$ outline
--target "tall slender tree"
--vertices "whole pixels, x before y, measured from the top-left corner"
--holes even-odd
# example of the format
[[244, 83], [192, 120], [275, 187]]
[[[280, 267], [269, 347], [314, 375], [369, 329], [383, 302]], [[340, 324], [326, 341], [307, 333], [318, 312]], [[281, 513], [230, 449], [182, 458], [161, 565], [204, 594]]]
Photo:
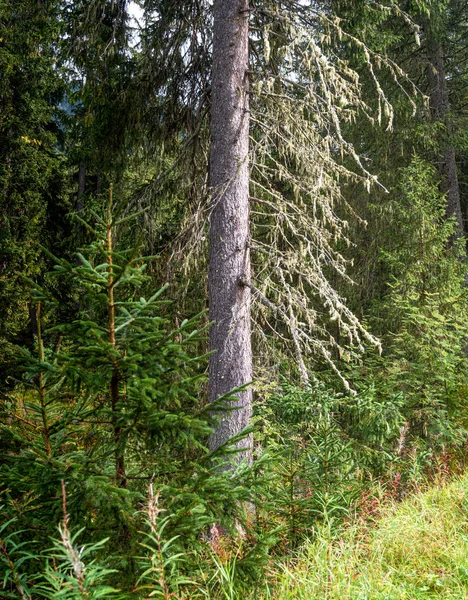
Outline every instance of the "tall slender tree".
[[[329, 7], [319, 7], [314, 3], [285, 2], [283, 11], [268, 0], [256, 6], [251, 21], [255, 28], [249, 40], [249, 6], [247, 1], [216, 0], [213, 5], [214, 31], [212, 54], [210, 184], [212, 191], [210, 213], [209, 289], [210, 317], [214, 323], [211, 331], [210, 394], [211, 401], [248, 382], [252, 376], [250, 313], [251, 297], [266, 307], [277, 331], [287, 329], [293, 341], [293, 350], [304, 385], [309, 385], [305, 356], [313, 352], [331, 365], [347, 385], [334, 363], [333, 356], [347, 344], [363, 349], [362, 340], [377, 343], [364, 329], [329, 280], [330, 270], [345, 278], [346, 264], [335, 245], [336, 239], [346, 239], [346, 222], [337, 215], [334, 206], [343, 199], [339, 180], [360, 181], [369, 188], [374, 179], [364, 166], [355, 150], [342, 136], [342, 124], [367, 115], [373, 123], [372, 110], [363, 100], [358, 78], [336, 54], [335, 47], [343, 37], [360, 52], [378, 95], [377, 122], [387, 119], [391, 128], [392, 109], [375, 75], [374, 64], [386, 66], [395, 83], [404, 75], [395, 63], [369, 50], [365, 44], [345, 34]], [[251, 391], [238, 392], [237, 410], [226, 415], [210, 440], [213, 450], [247, 426], [251, 410]], [[330, 319], [338, 322], [338, 334], [330, 336], [316, 303], [325, 307]], [[348, 168], [336, 152], [338, 148], [356, 168]], [[250, 221], [252, 241], [249, 232], [249, 178], [253, 217]], [[252, 139], [252, 173], [249, 177], [249, 139]], [[255, 270], [261, 277], [251, 275], [250, 250]], [[253, 76], [250, 95], [248, 87], [250, 72]], [[250, 456], [247, 450], [240, 457]]]
[[[248, 0], [215, 0], [214, 5], [214, 23], [211, 122], [210, 180], [212, 193], [210, 221], [209, 288], [210, 318], [213, 322], [210, 334], [210, 348], [213, 352], [210, 358], [210, 402], [227, 394], [233, 389], [248, 384], [252, 377], [252, 358], [250, 316], [251, 290], [245, 284], [250, 278], [249, 235], [249, 166], [248, 162], [249, 142], [248, 48], [249, 13]], [[251, 415], [252, 390], [245, 389], [237, 393], [236, 410], [226, 414], [211, 438], [211, 448], [216, 449], [247, 426]], [[247, 448], [238, 457], [250, 459], [251, 448]], [[239, 443], [245, 445], [245, 440]]]
[[[340, 248], [347, 242], [347, 221], [338, 205], [343, 203], [343, 183], [363, 183], [368, 189], [376, 181], [355, 149], [343, 136], [343, 126], [358, 118], [391, 125], [393, 111], [375, 73], [384, 66], [394, 83], [405, 77], [396, 64], [343, 30], [329, 2], [260, 0], [250, 11], [248, 0], [193, 0], [182, 3], [171, 0], [146, 0], [139, 76], [149, 94], [139, 93], [145, 122], [151, 121], [153, 133], [144, 142], [154, 157], [154, 141], [163, 138], [166, 153], [169, 140], [178, 156], [165, 172], [181, 171], [180, 194], [186, 173], [195, 173], [172, 255], [189, 268], [197, 268], [204, 282], [206, 211], [210, 216], [208, 284], [211, 321], [210, 401], [252, 380], [250, 304], [256, 327], [254, 341], [257, 358], [266, 347], [264, 363], [284, 364], [285, 353], [294, 355], [303, 383], [307, 385], [312, 358], [327, 362], [345, 382], [335, 363], [336, 356], [347, 355], [350, 347], [364, 350], [363, 342], [378, 343], [365, 330], [337, 289], [336, 279], [346, 278], [346, 264]], [[227, 413], [210, 441], [214, 450], [245, 427], [251, 412], [251, 391], [236, 390], [238, 410]], [[360, 54], [373, 89], [365, 103], [359, 76], [337, 50], [347, 44]], [[211, 129], [209, 180], [211, 205], [205, 204], [205, 133]], [[158, 174], [147, 189], [159, 190], [165, 174]], [[211, 98], [211, 128], [206, 125], [205, 114]], [[271, 344], [271, 330], [286, 342]], [[381, 9], [399, 12], [392, 1]], [[198, 170], [200, 186], [193, 186]], [[334, 321], [331, 336], [328, 320]]]
[[446, 14], [436, 14], [440, 12], [448, 12], [446, 6], [432, 8], [431, 18], [426, 18], [424, 23], [426, 38], [427, 75], [428, 83], [428, 91], [431, 114], [433, 121], [441, 124], [444, 128], [439, 137], [439, 153], [437, 165], [441, 180], [441, 189], [446, 195], [446, 217], [455, 217], [457, 226], [456, 236], [463, 236], [464, 228], [455, 151], [451, 137], [451, 126], [450, 128], [448, 89], [446, 75], [444, 49], [442, 40], [444, 28], [441, 24], [448, 19]]

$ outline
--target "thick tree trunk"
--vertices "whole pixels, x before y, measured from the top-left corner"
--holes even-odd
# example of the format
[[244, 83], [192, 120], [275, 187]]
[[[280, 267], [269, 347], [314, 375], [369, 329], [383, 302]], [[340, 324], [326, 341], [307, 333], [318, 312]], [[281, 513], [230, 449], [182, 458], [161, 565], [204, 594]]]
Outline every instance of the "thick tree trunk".
[[[244, 282], [250, 282], [249, 225], [249, 167], [248, 162], [249, 140], [248, 57], [248, 0], [214, 0], [214, 24], [210, 169], [210, 182], [212, 193], [212, 203], [210, 219], [209, 288], [210, 319], [213, 323], [210, 332], [210, 349], [215, 352], [210, 356], [209, 375], [210, 401], [214, 401], [237, 387], [250, 383], [252, 376], [252, 361], [250, 315], [250, 289]], [[210, 448], [214, 450], [247, 427], [251, 415], [252, 393], [250, 389], [237, 394], [236, 409], [224, 416], [210, 440]], [[238, 459], [251, 459], [251, 438], [243, 441], [239, 446], [247, 449], [239, 453]]]
[[430, 107], [433, 121], [445, 124], [446, 130], [441, 133], [438, 162], [438, 170], [441, 177], [441, 189], [446, 195], [446, 212], [447, 218], [455, 216], [457, 227], [455, 237], [461, 237], [464, 232], [463, 220], [460, 199], [460, 194], [454, 148], [450, 142], [450, 129], [447, 120], [449, 109], [447, 86], [444, 62], [443, 46], [433, 35], [429, 27], [427, 33], [427, 56], [428, 64], [427, 69], [429, 88]]

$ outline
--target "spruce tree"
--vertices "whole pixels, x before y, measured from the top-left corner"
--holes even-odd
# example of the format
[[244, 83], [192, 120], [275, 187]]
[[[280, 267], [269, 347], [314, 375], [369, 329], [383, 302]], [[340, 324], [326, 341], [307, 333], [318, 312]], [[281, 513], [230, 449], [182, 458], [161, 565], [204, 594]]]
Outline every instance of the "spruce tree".
[[59, 19], [59, 2], [54, 0], [43, 3], [27, 0], [12, 2], [5, 0], [0, 3], [0, 70], [2, 74], [0, 85], [0, 220], [0, 293], [4, 307], [0, 317], [1, 385], [4, 385], [6, 376], [12, 373], [13, 361], [10, 343], [32, 344], [35, 328], [35, 305], [28, 302], [29, 290], [24, 278], [29, 277], [42, 282], [48, 267], [41, 244], [51, 249], [54, 243], [63, 244], [69, 233], [65, 216], [69, 209], [67, 160], [60, 151], [64, 140], [64, 132], [61, 126], [61, 113], [58, 107], [66, 87], [56, 64], [56, 50], [62, 31]]
[[[249, 5], [245, 0], [217, 0], [214, 4], [213, 67], [211, 101], [211, 129], [210, 182], [212, 193], [210, 213], [210, 250], [208, 275], [210, 318], [213, 322], [210, 333], [210, 401], [214, 402], [234, 389], [250, 383], [252, 378], [252, 359], [251, 336], [250, 274], [249, 153], [248, 45]], [[212, 450], [223, 444], [248, 426], [252, 410], [252, 390], [248, 389], [237, 394], [236, 410], [228, 413], [219, 425], [211, 440]], [[249, 447], [239, 458], [252, 459], [251, 439]]]

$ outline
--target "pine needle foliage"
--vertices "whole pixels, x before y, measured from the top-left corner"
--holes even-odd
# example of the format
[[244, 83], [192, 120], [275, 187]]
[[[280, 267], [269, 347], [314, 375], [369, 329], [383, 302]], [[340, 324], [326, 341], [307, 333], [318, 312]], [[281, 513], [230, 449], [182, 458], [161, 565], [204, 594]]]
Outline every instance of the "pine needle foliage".
[[78, 547], [77, 538], [82, 534], [81, 530], [72, 535], [69, 531], [65, 521], [59, 528], [60, 539], [54, 540], [54, 546], [48, 556], [49, 560], [43, 577], [44, 581], [36, 586], [35, 591], [40, 597], [52, 600], [80, 600], [84, 598], [88, 600], [99, 600], [103, 598], [112, 598], [116, 600], [122, 597], [116, 589], [106, 583], [113, 570], [104, 568], [90, 560], [90, 556], [100, 550], [107, 540], [90, 545], [85, 545]]
[[[370, 127], [392, 127], [394, 113], [390, 97], [380, 83], [383, 78], [414, 107], [418, 90], [397, 64], [380, 49], [366, 45], [335, 12], [334, 3], [290, 0], [279, 3], [264, 0], [254, 3], [249, 10], [250, 36], [249, 100], [250, 106], [250, 195], [252, 280], [246, 283], [252, 290], [257, 376], [262, 376], [262, 365], [293, 359], [305, 386], [313, 363], [326, 364], [347, 387], [337, 356], [358, 354], [379, 343], [354, 314], [340, 290], [350, 279], [348, 273], [351, 262], [345, 256], [344, 247], [351, 245], [349, 222], [357, 216], [346, 199], [344, 188], [358, 185], [368, 192], [379, 185], [367, 158], [360, 156], [360, 146], [345, 134], [351, 124], [366, 121]], [[172, 123], [172, 112], [186, 108], [190, 124], [178, 138], [185, 142], [169, 173], [186, 163], [185, 173], [192, 173], [185, 214], [181, 217], [180, 233], [166, 249], [184, 277], [206, 272], [206, 226], [210, 209], [210, 194], [206, 184], [207, 129], [205, 123], [210, 82], [205, 75], [211, 59], [211, 40], [207, 33], [212, 17], [209, 2], [187, 2], [184, 6], [153, 0], [144, 3], [148, 23], [142, 55], [157, 82], [157, 65], [178, 64], [184, 47], [185, 70], [159, 86], [165, 116], [161, 123]], [[394, 2], [373, 2], [370, 10], [374, 22], [392, 16], [409, 32], [417, 33], [417, 28]], [[157, 177], [137, 200], [145, 203], [162, 183]], [[175, 40], [153, 35], [165, 28], [175, 32]], [[352, 52], [359, 56], [359, 70], [347, 59]], [[365, 71], [367, 86], [362, 85], [361, 71]], [[193, 289], [193, 283], [180, 290]]]
[[[23, 563], [35, 558], [30, 549], [28, 551], [28, 542], [21, 540], [21, 531], [13, 529], [13, 525], [17, 519], [11, 519], [0, 525], [0, 568], [2, 591], [5, 598], [15, 598], [19, 597], [23, 600], [31, 600], [31, 595], [30, 584], [22, 568]], [[0, 510], [5, 509], [1, 505]]]
[[384, 256], [394, 275], [386, 302], [382, 306], [391, 325], [393, 335], [389, 339], [390, 352], [393, 358], [389, 364], [388, 375], [407, 399], [408, 420], [411, 432], [426, 439], [433, 449], [448, 444], [461, 445], [466, 435], [464, 414], [467, 398], [467, 383], [464, 376], [465, 348], [468, 331], [466, 325], [467, 293], [465, 281], [466, 261], [463, 243], [451, 248], [450, 241], [454, 231], [454, 222], [445, 220], [444, 200], [438, 191], [435, 170], [416, 156], [403, 174], [400, 187], [404, 201], [400, 204], [402, 235], [406, 245], [398, 245]]
[[181, 573], [181, 565], [188, 560], [183, 552], [177, 552], [177, 536], [166, 539], [164, 532], [171, 520], [170, 516], [159, 516], [165, 511], [159, 505], [159, 493], [153, 492], [153, 483], [148, 486], [148, 503], [146, 508], [147, 524], [150, 531], [143, 531], [140, 545], [145, 554], [139, 559], [142, 570], [138, 583], [138, 588], [142, 594], [146, 591], [153, 597], [168, 600], [172, 598], [189, 598], [184, 593], [187, 588], [193, 587], [195, 583]]
[[408, 477], [413, 477], [437, 461], [436, 455], [446, 453], [461, 458], [466, 437], [466, 421], [467, 383], [465, 372], [467, 328], [465, 316], [467, 307], [466, 270], [465, 252], [461, 241], [453, 247], [450, 243], [455, 224], [445, 218], [444, 198], [439, 192], [435, 168], [415, 155], [410, 165], [400, 171], [400, 181], [394, 192], [394, 200], [381, 209], [381, 217], [399, 223], [400, 235], [381, 239], [381, 264], [391, 277], [385, 295], [370, 310], [370, 321], [376, 331], [383, 335], [383, 357], [369, 359], [351, 375], [361, 398], [367, 397], [382, 408], [393, 406], [393, 418], [389, 412], [386, 419], [388, 434], [380, 442], [398, 461], [402, 470], [408, 469]]
[[13, 344], [32, 345], [31, 321], [34, 317], [34, 306], [29, 302], [30, 292], [24, 277], [42, 281], [49, 266], [39, 243], [51, 248], [55, 244], [63, 244], [68, 234], [65, 215], [70, 209], [66, 158], [59, 151], [65, 134], [60, 125], [62, 116], [58, 106], [66, 85], [56, 64], [56, 49], [62, 32], [58, 17], [60, 2], [53, 0], [40, 3], [33, 0], [19, 0], [14, 3], [2, 0], [0, 4], [0, 69], [2, 73], [0, 84], [0, 103], [2, 116], [0, 122], [0, 248], [0, 292], [3, 308], [0, 318], [0, 383], [5, 387], [9, 375], [17, 376]]
[[34, 284], [39, 316], [35, 353], [23, 349], [24, 381], [12, 392], [2, 398], [0, 490], [7, 514], [18, 517], [18, 526], [25, 530], [21, 539], [37, 539], [39, 552], [45, 549], [62, 512], [60, 487], [62, 479], [67, 483], [69, 515], [78, 528], [85, 528], [87, 539], [92, 544], [106, 536], [114, 540], [108, 564], [127, 569], [127, 583], [137, 572], [138, 547], [135, 536], [142, 518], [138, 510], [150, 480], [154, 481], [168, 515], [167, 535], [177, 538], [179, 551], [192, 544], [201, 544], [201, 533], [216, 521], [229, 531], [240, 516], [242, 503], [251, 499], [253, 476], [248, 468], [240, 467], [235, 473], [220, 469], [225, 455], [236, 451], [234, 444], [249, 432], [243, 433], [229, 446], [211, 454], [205, 446], [217, 415], [227, 409], [231, 395], [209, 406], [202, 402], [206, 367], [204, 327], [198, 328], [199, 315], [174, 327], [170, 320], [169, 301], [162, 299], [165, 287], [146, 298], [142, 296], [150, 281], [145, 271], [150, 258], [141, 256], [139, 243], [129, 249], [120, 249], [118, 241], [130, 219], [118, 216], [112, 205], [112, 196], [105, 214], [93, 213], [91, 222], [76, 217], [95, 239], [78, 253], [75, 260], [56, 259], [55, 276], [65, 280], [76, 290], [79, 301], [77, 318], [42, 330], [41, 307], [60, 308], [60, 302], [46, 290]]
[[258, 404], [254, 419], [259, 430], [259, 441], [271, 455], [269, 486], [265, 490], [265, 498], [260, 510], [267, 518], [281, 526], [283, 544], [292, 547], [313, 536], [318, 526], [325, 524], [332, 528], [342, 521], [363, 485], [362, 474], [358, 467], [359, 455], [343, 425], [340, 418], [348, 399], [314, 379], [308, 391], [284, 381], [280, 387], [272, 392], [266, 393]]

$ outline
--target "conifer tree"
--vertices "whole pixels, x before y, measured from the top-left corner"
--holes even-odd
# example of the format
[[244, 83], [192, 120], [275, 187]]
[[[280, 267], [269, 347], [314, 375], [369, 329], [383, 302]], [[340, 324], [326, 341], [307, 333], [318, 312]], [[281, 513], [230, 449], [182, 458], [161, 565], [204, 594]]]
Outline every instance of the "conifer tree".
[[[216, 0], [214, 4], [213, 67], [211, 101], [211, 127], [210, 182], [212, 194], [210, 217], [209, 297], [210, 319], [213, 323], [210, 331], [210, 348], [213, 352], [210, 358], [210, 401], [214, 402], [234, 389], [249, 384], [252, 378], [252, 368], [250, 288], [245, 284], [250, 282], [250, 260], [249, 159], [248, 39], [249, 7], [246, 0]], [[252, 391], [248, 389], [238, 393], [236, 410], [229, 413], [223, 418], [211, 440], [212, 450], [223, 444], [248, 426], [252, 410]], [[243, 456], [251, 459], [251, 447]]]
[[[94, 239], [71, 260], [55, 259], [54, 275], [72, 284], [80, 298], [80, 311], [50, 328], [50, 320], [61, 300], [33, 281], [38, 311], [36, 346], [34, 352], [22, 348], [23, 383], [11, 392], [0, 396], [0, 498], [7, 515], [22, 513], [17, 526], [25, 531], [23, 539], [28, 539], [37, 528], [35, 540], [42, 551], [57, 524], [62, 510], [61, 480], [67, 484], [67, 504], [71, 519], [77, 527], [86, 526], [91, 540], [96, 529], [113, 535], [115, 556], [131, 556], [133, 536], [139, 517], [135, 510], [149, 482], [153, 481], [170, 516], [170, 530], [176, 535], [183, 533], [182, 545], [198, 539], [202, 530], [216, 522], [228, 525], [239, 511], [237, 500], [248, 499], [251, 493], [241, 480], [250, 476], [247, 470], [238, 472], [235, 494], [232, 488], [231, 473], [216, 470], [223, 455], [236, 454], [238, 449], [225, 447], [211, 454], [206, 446], [218, 416], [225, 413], [229, 395], [212, 404], [200, 405], [201, 390], [204, 383], [207, 357], [198, 351], [205, 343], [203, 328], [196, 328], [201, 316], [183, 320], [176, 329], [165, 315], [170, 302], [161, 298], [167, 287], [155, 291], [146, 270], [150, 258], [140, 255], [141, 239], [128, 248], [120, 247], [119, 238], [131, 218], [122, 216], [110, 203], [105, 214], [93, 213], [91, 223], [79, 216], [75, 216]], [[30, 502], [39, 502], [37, 511], [26, 510]], [[152, 293], [145, 298], [143, 294], [149, 287]]]
[[29, 290], [23, 278], [28, 277], [41, 280], [47, 270], [46, 260], [39, 244], [49, 247], [67, 237], [68, 229], [64, 216], [69, 209], [67, 187], [67, 162], [59, 149], [63, 143], [64, 133], [60, 126], [61, 116], [58, 107], [65, 87], [60, 71], [56, 66], [56, 50], [61, 34], [58, 0], [39, 3], [33, 0], [20, 0], [16, 2], [0, 1], [0, 70], [2, 74], [0, 81], [0, 235], [0, 292], [3, 308], [0, 318], [0, 370], [2, 379], [10, 373], [11, 342], [31, 345], [35, 330], [35, 305], [28, 303]]
[[[211, 95], [210, 208], [207, 204], [203, 186], [194, 199], [181, 224], [182, 230], [174, 245], [173, 260], [181, 260], [187, 269], [206, 264], [203, 258], [206, 216], [211, 215], [209, 284], [213, 324], [211, 348], [218, 351], [211, 357], [210, 378], [214, 396], [221, 381], [240, 386], [250, 379], [248, 329], [246, 314], [251, 297], [257, 367], [279, 348], [268, 332], [287, 340], [273, 361], [279, 362], [292, 355], [303, 384], [307, 388], [312, 359], [327, 363], [347, 386], [336, 365], [335, 356], [379, 343], [368, 334], [337, 289], [336, 280], [347, 280], [346, 263], [338, 245], [348, 244], [346, 212], [342, 183], [360, 184], [369, 189], [377, 182], [343, 132], [345, 125], [359, 118], [392, 126], [393, 110], [376, 74], [378, 68], [385, 69], [397, 88], [415, 91], [397, 64], [343, 29], [330, 4], [262, 1], [249, 8], [248, 4], [215, 2], [212, 14], [209, 3], [194, 2], [182, 7], [152, 0], [145, 3], [147, 21], [175, 34], [155, 40], [149, 27], [144, 34], [146, 46], [159, 49], [153, 56], [153, 80], [157, 81], [157, 66], [162, 60], [165, 67], [187, 64], [160, 87], [163, 129], [174, 123], [173, 116], [179, 109], [199, 123], [194, 138], [184, 126], [184, 151], [189, 159], [206, 151], [207, 139], [199, 141], [207, 126], [204, 120], [208, 91]], [[360, 54], [370, 82], [368, 99], [363, 97], [359, 78], [336, 49], [347, 44]], [[213, 46], [199, 31], [200, 24], [209, 24], [212, 17], [214, 28]], [[232, 432], [245, 424], [249, 408], [239, 411], [239, 423], [234, 425], [235, 414], [230, 415]], [[227, 210], [231, 194], [243, 196], [235, 215]], [[394, 3], [384, 4], [376, 9], [391, 12], [398, 18], [406, 18]], [[215, 36], [225, 26], [225, 37], [232, 45], [224, 47]], [[239, 393], [239, 405], [249, 404], [250, 391]], [[212, 80], [205, 78], [211, 59]], [[220, 273], [221, 260], [231, 273]], [[248, 27], [249, 46], [246, 51], [245, 31]], [[196, 138], [192, 154], [186, 147]], [[250, 167], [248, 191], [246, 177], [248, 163]], [[248, 192], [250, 210], [245, 206]], [[230, 343], [240, 351], [231, 352]], [[222, 362], [224, 344], [228, 349]], [[237, 85], [237, 98], [231, 89]], [[248, 144], [246, 129], [250, 120]]]
[[432, 119], [441, 129], [438, 135], [438, 150], [437, 165], [441, 180], [441, 189], [446, 195], [446, 218], [455, 218], [457, 225], [455, 236], [459, 237], [464, 235], [464, 228], [457, 168], [450, 113], [450, 107], [446, 68], [446, 54], [444, 40], [449, 34], [448, 27], [450, 7], [448, 2], [436, 3], [430, 2], [428, 8], [428, 14], [423, 20], [424, 26], [427, 69], [428, 92]]

